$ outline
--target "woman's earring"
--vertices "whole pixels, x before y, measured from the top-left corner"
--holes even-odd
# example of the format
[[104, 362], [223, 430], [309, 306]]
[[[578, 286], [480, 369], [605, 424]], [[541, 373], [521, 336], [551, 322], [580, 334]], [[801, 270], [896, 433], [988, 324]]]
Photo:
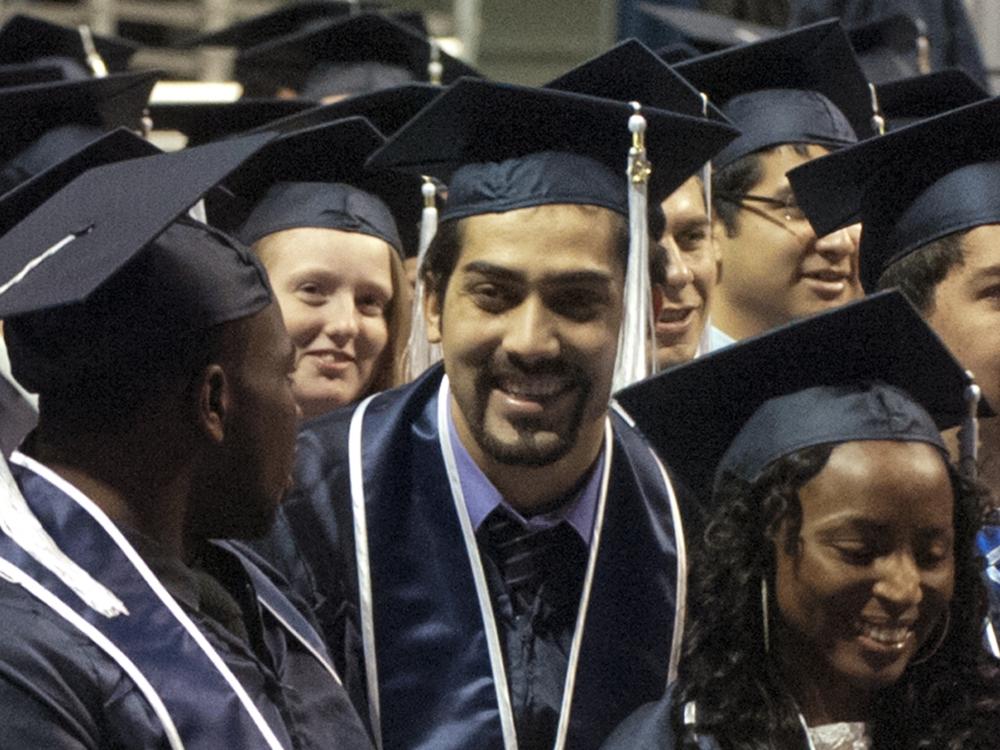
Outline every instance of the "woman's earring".
[[910, 661], [908, 666], [918, 665], [926, 662], [933, 657], [943, 644], [948, 634], [950, 623], [950, 609], [948, 609], [939, 623], [943, 622], [938, 636], [935, 640], [932, 646], [923, 653], [918, 653]]
[[770, 649], [769, 624], [769, 605], [768, 588], [766, 576], [762, 576], [761, 581], [761, 602], [764, 648], [765, 653], [769, 653]]

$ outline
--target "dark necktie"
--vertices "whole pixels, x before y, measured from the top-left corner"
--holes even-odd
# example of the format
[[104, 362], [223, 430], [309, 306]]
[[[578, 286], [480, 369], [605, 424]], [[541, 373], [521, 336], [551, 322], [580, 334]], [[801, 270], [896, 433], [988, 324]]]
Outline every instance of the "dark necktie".
[[544, 610], [543, 615], [572, 607], [574, 613], [578, 601], [587, 562], [587, 548], [577, 532], [565, 520], [554, 527], [539, 531], [528, 530], [498, 507], [483, 522], [495, 561], [511, 595], [516, 612], [532, 611], [538, 599]]

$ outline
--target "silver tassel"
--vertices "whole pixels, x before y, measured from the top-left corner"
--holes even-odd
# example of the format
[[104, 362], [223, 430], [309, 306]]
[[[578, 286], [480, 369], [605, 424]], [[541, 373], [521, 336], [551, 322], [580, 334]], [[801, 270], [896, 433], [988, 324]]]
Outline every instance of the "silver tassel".
[[424, 284], [419, 270], [423, 264], [427, 250], [437, 231], [438, 215], [436, 204], [436, 186], [429, 177], [425, 177], [421, 188], [424, 202], [421, 219], [417, 260], [418, 270], [413, 297], [410, 334], [407, 346], [405, 374], [408, 381], [416, 378], [429, 367], [441, 359], [441, 346], [428, 342], [426, 321], [423, 306]]
[[623, 318], [612, 389], [618, 390], [645, 378], [654, 372], [653, 345], [654, 322], [649, 274], [649, 245], [647, 211], [648, 185], [651, 167], [646, 157], [645, 140], [646, 120], [641, 114], [639, 102], [631, 102], [635, 113], [629, 119], [629, 128], [633, 140], [629, 155], [627, 174], [629, 179], [628, 201], [629, 205], [629, 251], [623, 299]]
[[959, 469], [963, 476], [975, 481], [977, 477], [978, 469], [977, 465], [979, 441], [978, 410], [982, 394], [981, 389], [972, 379], [972, 372], [965, 371], [971, 381], [966, 387], [963, 395], [966, 406], [966, 413], [958, 433], [959, 455]]
[[108, 76], [108, 70], [106, 64], [99, 54], [94, 43], [93, 36], [90, 27], [85, 24], [80, 24], [78, 28], [87, 63], [96, 78], [103, 78]]

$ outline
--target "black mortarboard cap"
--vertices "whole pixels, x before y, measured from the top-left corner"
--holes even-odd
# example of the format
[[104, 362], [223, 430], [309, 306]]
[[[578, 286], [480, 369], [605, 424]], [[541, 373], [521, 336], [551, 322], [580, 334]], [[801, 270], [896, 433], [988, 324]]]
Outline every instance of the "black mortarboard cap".
[[668, 44], [655, 50], [658, 57], [669, 65], [674, 65], [680, 62], [698, 57], [703, 53], [686, 42], [676, 42]]
[[647, 2], [642, 2], [639, 6], [640, 10], [661, 24], [676, 32], [676, 34], [702, 52], [712, 52], [738, 45], [756, 42], [780, 33], [779, 29], [752, 23], [713, 13], [691, 8]]
[[[545, 88], [566, 91], [625, 102], [638, 101], [642, 106], [671, 111], [696, 117], [704, 115], [704, 104], [700, 93], [652, 51], [636, 39], [630, 39], [621, 42], [609, 50], [589, 60], [546, 84]], [[708, 111], [711, 118], [724, 122], [728, 121], [710, 102]]]
[[411, 83], [369, 93], [352, 96], [330, 104], [316, 106], [302, 112], [277, 119], [256, 128], [252, 132], [269, 131], [283, 133], [291, 132], [349, 117], [365, 117], [381, 134], [392, 135], [433, 99], [442, 93], [443, 88], [431, 84]]
[[[628, 216], [626, 167], [631, 140], [628, 124], [634, 109], [626, 103], [567, 92], [462, 78], [426, 107], [374, 154], [368, 166], [434, 177], [448, 184], [448, 199], [440, 218], [445, 219], [553, 203], [597, 204]], [[652, 164], [649, 199], [657, 203], [703, 166], [720, 147], [737, 135], [735, 130], [726, 124], [645, 107], [647, 156]]]
[[225, 185], [246, 204], [247, 210], [237, 217], [239, 226], [233, 233], [247, 245], [277, 231], [302, 227], [330, 228], [371, 235], [384, 240], [402, 254], [405, 240], [415, 243], [422, 202], [419, 178], [389, 174], [373, 174], [365, 168], [366, 159], [386, 140], [369, 122], [359, 116], [284, 135], [269, 143], [228, 178]]
[[926, 35], [926, 29], [913, 18], [905, 14], [897, 13], [880, 17], [866, 23], [849, 27], [847, 32], [867, 78], [872, 82], [877, 83], [915, 75], [920, 72], [918, 39]]
[[917, 123], [812, 162], [788, 173], [799, 203], [819, 235], [859, 220], [863, 223], [859, 255], [861, 280], [867, 290], [874, 289], [883, 271], [894, 262], [936, 239], [984, 224], [1000, 223], [1000, 142], [995, 125], [1000, 119], [1000, 98], [993, 98]]
[[[316, 99], [326, 95], [360, 93], [407, 82], [388, 75], [394, 70], [404, 73], [410, 80], [428, 82], [428, 68], [432, 55], [432, 42], [409, 27], [381, 14], [363, 13], [327, 23], [258, 45], [241, 53], [236, 61], [241, 75], [255, 68], [270, 74], [285, 76], [284, 84], [300, 90], [308, 84], [316, 83], [315, 90], [302, 93]], [[460, 60], [438, 49], [442, 83], [447, 84], [462, 76], [480, 76], [477, 71]], [[354, 80], [358, 65], [366, 65], [370, 63], [385, 68], [385, 77], [375, 71], [373, 80]], [[377, 81], [381, 77], [385, 78], [384, 84]]]
[[743, 133], [713, 160], [718, 168], [751, 153], [784, 143], [811, 143], [832, 148], [842, 147], [874, 134], [870, 90], [845, 33], [836, 19], [817, 23], [759, 42], [729, 49], [677, 64], [674, 68], [697, 89], [704, 92]]
[[989, 94], [964, 71], [956, 67], [927, 74], [886, 82], [876, 86], [879, 105], [888, 127], [892, 130], [989, 98]]
[[192, 102], [151, 104], [148, 110], [155, 130], [178, 130], [188, 137], [187, 146], [194, 146], [236, 135], [252, 130], [267, 130], [269, 122], [300, 113], [316, 106], [311, 102], [294, 99], [241, 99], [233, 102]]
[[157, 154], [161, 151], [147, 140], [124, 128], [118, 128], [98, 137], [84, 147], [42, 170], [13, 189], [0, 196], [0, 203], [3, 209], [0, 215], [0, 237], [19, 222], [19, 221], [37, 208], [59, 189], [87, 170], [100, 165]]
[[76, 177], [0, 238], [0, 319], [6, 319], [84, 301], [216, 184], [269, 141], [271, 136], [260, 135], [95, 167]]
[[51, 82], [0, 90], [0, 167], [3, 171], [1, 188], [4, 192], [95, 140], [102, 132], [119, 126], [138, 129], [141, 125], [142, 114], [158, 75], [154, 72], [113, 74], [103, 78]]
[[365, 0], [354, 2], [347, 0], [317, 0], [319, 1], [289, 3], [272, 11], [241, 20], [225, 28], [197, 35], [182, 42], [182, 46], [213, 46], [246, 49], [322, 24], [330, 20], [344, 17], [362, 10], [369, 10], [381, 7], [382, 3]]
[[[27, 15], [17, 14], [8, 19], [0, 29], [0, 63], [23, 63], [36, 61], [42, 58], [68, 58], [87, 66], [87, 54], [79, 31], [75, 28], [66, 27]], [[137, 45], [121, 38], [92, 34], [95, 48], [110, 72], [120, 72], [127, 69], [130, 59], [138, 49]]]
[[706, 502], [723, 469], [752, 482], [774, 459], [810, 446], [858, 440], [905, 440], [931, 443], [945, 450], [938, 431], [959, 424], [966, 415], [965, 390], [970, 380], [959, 363], [901, 294], [895, 291], [879, 294], [748, 339], [643, 381], [616, 394], [618, 400], [669, 466]]
[[[200, 336], [208, 328], [254, 314], [274, 301], [264, 268], [243, 244], [182, 214], [212, 186], [268, 141], [266, 136], [257, 136], [170, 153], [128, 160], [91, 168], [69, 182], [0, 239], [0, 306], [14, 375], [26, 388], [43, 394], [74, 393], [82, 382], [115, 395], [114, 376], [124, 367], [143, 379], [157, 375], [165, 362], [157, 358]], [[142, 195], [155, 195], [155, 200], [141, 200]]]
[[23, 86], [64, 80], [70, 77], [66, 75], [64, 67], [55, 62], [31, 62], [26, 63], [0, 64], [0, 88]]

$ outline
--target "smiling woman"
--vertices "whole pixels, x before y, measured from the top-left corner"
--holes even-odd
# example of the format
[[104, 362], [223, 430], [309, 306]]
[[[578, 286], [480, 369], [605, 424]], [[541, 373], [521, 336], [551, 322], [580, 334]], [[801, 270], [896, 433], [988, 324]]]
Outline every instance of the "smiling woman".
[[715, 750], [902, 750], [993, 747], [1000, 728], [1000, 669], [981, 641], [987, 599], [973, 539], [988, 510], [988, 496], [952, 468], [939, 430], [963, 412], [964, 371], [897, 292], [870, 298], [707, 356], [619, 393], [617, 398], [675, 468], [710, 506], [705, 532], [695, 541], [684, 648], [676, 682], [661, 703], [641, 709], [617, 731], [604, 750]]
[[399, 256], [385, 240], [365, 234], [318, 227], [295, 227], [267, 235], [253, 245], [267, 270], [289, 332], [296, 349], [296, 366], [293, 376], [293, 390], [305, 418], [313, 417], [400, 383], [399, 356], [407, 332], [400, 330], [407, 312], [403, 270]]

